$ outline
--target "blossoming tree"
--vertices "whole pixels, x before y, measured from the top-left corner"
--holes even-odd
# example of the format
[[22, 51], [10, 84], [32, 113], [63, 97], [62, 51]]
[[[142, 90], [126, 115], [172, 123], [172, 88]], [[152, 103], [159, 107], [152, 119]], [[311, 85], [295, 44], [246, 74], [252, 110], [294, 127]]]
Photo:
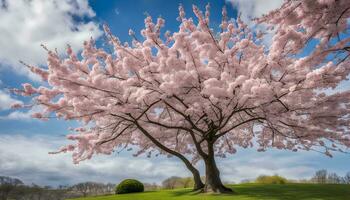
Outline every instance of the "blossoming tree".
[[[264, 23], [275, 32], [271, 46], [264, 45], [264, 33], [252, 30], [239, 18], [235, 20], [227, 20], [226, 9], [222, 13], [221, 32], [215, 33], [209, 26], [209, 5], [204, 14], [196, 7], [192, 7], [199, 23], [185, 17], [184, 8], [179, 7], [179, 31], [174, 33], [166, 32], [165, 36], [161, 37], [161, 29], [164, 25], [164, 21], [161, 17], [154, 23], [150, 17], [145, 18], [145, 27], [141, 32], [144, 40], [138, 40], [133, 31], [128, 32], [134, 38], [131, 45], [123, 44], [105, 27], [105, 33], [114, 49], [112, 53], [96, 47], [93, 40], [84, 43], [84, 48], [81, 60], [68, 45], [67, 56], [62, 57], [53, 51], [48, 51], [48, 69], [26, 65], [46, 82], [36, 89], [30, 84], [24, 84], [22, 89], [15, 91], [26, 96], [33, 96], [34, 102], [45, 109], [32, 117], [43, 119], [54, 117], [85, 122], [87, 126], [76, 128], [74, 133], [66, 136], [77, 143], [63, 147], [60, 152], [72, 151], [75, 163], [90, 158], [95, 154], [110, 154], [117, 148], [130, 148], [138, 146], [137, 154], [165, 154], [177, 157], [184, 162], [193, 175], [196, 183], [194, 188], [221, 193], [232, 191], [222, 184], [215, 157], [223, 157], [236, 152], [237, 147], [244, 148], [256, 147], [257, 151], [264, 151], [269, 148], [285, 149], [293, 151], [306, 150], [315, 150], [330, 156], [332, 151], [345, 151], [350, 145], [350, 91], [326, 92], [329, 88], [334, 88], [350, 74], [349, 51], [350, 36], [346, 32], [349, 28], [350, 0], [321, 0], [317, 1], [305, 0], [287, 0], [280, 8], [256, 20], [257, 23]], [[193, 165], [197, 160], [203, 160], [205, 165], [205, 184], [201, 181], [199, 172]]]

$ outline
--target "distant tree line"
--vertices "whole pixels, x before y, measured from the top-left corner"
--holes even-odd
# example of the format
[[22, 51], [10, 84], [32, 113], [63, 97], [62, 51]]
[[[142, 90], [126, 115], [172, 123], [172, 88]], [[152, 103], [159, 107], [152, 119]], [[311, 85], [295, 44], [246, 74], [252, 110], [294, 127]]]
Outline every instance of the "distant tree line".
[[[158, 186], [158, 188], [164, 189], [168, 189], [185, 188], [191, 188], [195, 184], [193, 178], [191, 177], [184, 177], [172, 176], [166, 179], [162, 182], [161, 186]], [[227, 182], [227, 181], [222, 182], [226, 185], [230, 184], [234, 184], [234, 182], [232, 181]], [[201, 177], [202, 180], [205, 180], [205, 177]]]
[[[116, 185], [112, 183], [107, 184], [94, 182], [84, 182], [78, 183], [74, 185], [60, 185], [56, 188], [48, 186], [39, 186], [34, 184], [30, 185], [26, 185], [20, 180], [15, 178], [0, 176], [0, 200], [7, 200], [11, 199], [18, 200], [41, 200], [45, 199], [56, 200], [62, 200], [68, 198], [82, 197], [103, 195], [110, 194], [114, 194]], [[162, 189], [189, 188], [193, 187], [194, 183], [193, 178], [189, 177], [181, 177], [173, 176], [164, 180], [161, 185], [154, 183], [144, 183], [144, 187], [145, 191], [152, 191]]]
[[[45, 187], [41, 187], [34, 184], [30, 185], [31, 186], [25, 185], [24, 185], [22, 181], [16, 181], [19, 179], [13, 179], [9, 177], [0, 177], [0, 200], [9, 200], [7, 199], [16, 200], [40, 200], [44, 199], [57, 200], [65, 199], [63, 198], [68, 197], [63, 194], [67, 193], [63, 190], [53, 189], [52, 188], [47, 186]], [[5, 180], [7, 181], [2, 181]]]
[[336, 173], [332, 172], [328, 172], [327, 170], [323, 169], [315, 172], [315, 173], [311, 178], [307, 179], [302, 179], [296, 180], [288, 179], [278, 175], [269, 176], [267, 175], [261, 175], [259, 176], [255, 179], [245, 179], [240, 182], [241, 183], [253, 183], [274, 184], [295, 183], [305, 183], [326, 184], [350, 184], [350, 172], [348, 172], [343, 176], [341, 176]]
[[326, 171], [328, 170], [323, 169], [322, 170], [318, 170], [315, 174], [311, 179], [310, 182], [314, 183], [325, 184], [350, 184], [350, 172], [346, 173], [345, 176], [340, 176], [337, 174], [333, 172], [330, 173]]
[[79, 193], [84, 197], [89, 196], [100, 195], [109, 194], [114, 194], [115, 184], [110, 183], [106, 184], [94, 182], [82, 182], [69, 187], [69, 191], [71, 191]]
[[15, 178], [0, 176], [0, 200], [7, 200], [11, 199], [18, 200], [44, 200], [48, 199], [53, 200], [61, 200], [69, 198], [79, 197], [83, 197], [97, 195], [113, 194], [115, 186], [115, 184], [110, 183], [106, 184], [93, 182], [85, 182], [76, 184], [71, 186], [67, 186], [61, 185], [56, 188], [54, 188], [47, 186], [42, 187], [34, 184], [30, 185], [26, 185], [20, 180]]
[[[54, 200], [63, 200], [63, 199], [80, 197], [95, 196], [101, 195], [114, 194], [115, 190], [116, 184], [111, 183], [103, 184], [105, 183], [89, 182], [83, 182], [72, 185], [60, 185], [56, 188], [48, 186], [39, 186], [35, 184], [30, 185], [26, 185], [20, 180], [15, 178], [0, 176], [0, 200], [43, 200], [47, 199]], [[144, 183], [144, 187], [145, 191], [152, 191], [162, 189], [167, 189], [184, 188], [193, 187], [194, 182], [191, 177], [179, 177], [173, 176], [163, 181], [161, 186], [155, 183]]]
[[261, 175], [257, 177], [255, 181], [256, 183], [269, 184], [284, 184], [288, 182], [289, 181], [285, 178], [281, 176], [277, 175], [269, 176], [265, 175]]

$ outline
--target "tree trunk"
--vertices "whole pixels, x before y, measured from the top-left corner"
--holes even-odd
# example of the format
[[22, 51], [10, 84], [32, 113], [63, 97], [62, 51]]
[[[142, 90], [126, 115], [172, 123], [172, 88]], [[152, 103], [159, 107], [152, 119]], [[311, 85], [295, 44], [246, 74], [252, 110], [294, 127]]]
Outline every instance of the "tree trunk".
[[187, 168], [192, 174], [193, 176], [194, 184], [193, 189], [194, 191], [199, 190], [204, 188], [204, 185], [201, 179], [199, 171], [183, 156], [179, 156], [178, 154], [171, 154], [177, 157], [181, 160], [183, 161]]
[[206, 177], [205, 185], [203, 189], [204, 192], [223, 193], [233, 193], [233, 190], [224, 186], [220, 178], [220, 173], [218, 168], [217, 167], [216, 162], [214, 156], [213, 144], [208, 144], [208, 155], [204, 160], [205, 163]]
[[191, 172], [192, 173], [195, 184], [194, 185], [194, 191], [199, 190], [204, 188], [204, 185], [201, 179], [199, 171], [195, 168], [192, 164], [184, 155], [180, 154], [180, 153], [168, 148], [155, 139], [155, 138], [142, 127], [139, 125], [137, 121], [135, 121], [135, 126], [136, 124], [140, 131], [141, 130], [144, 135], [148, 138], [158, 147], [162, 150], [178, 158], [183, 161], [186, 166]]
[[195, 191], [203, 189], [205, 185], [203, 183], [201, 179], [200, 174], [198, 170], [194, 168], [193, 172], [190, 168], [190, 170], [193, 175], [194, 184], [193, 189]]

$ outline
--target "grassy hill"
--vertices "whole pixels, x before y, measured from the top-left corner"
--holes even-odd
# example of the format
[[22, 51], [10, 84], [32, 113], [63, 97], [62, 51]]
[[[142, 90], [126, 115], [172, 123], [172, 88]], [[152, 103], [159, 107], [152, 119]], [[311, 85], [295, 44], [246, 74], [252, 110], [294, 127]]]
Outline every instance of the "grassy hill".
[[314, 184], [296, 184], [274, 185], [252, 184], [238, 184], [238, 185], [229, 186], [235, 190], [236, 194], [232, 195], [197, 194], [193, 193], [190, 189], [164, 190], [160, 191], [148, 192], [131, 194], [115, 195], [84, 198], [79, 198], [79, 200], [350, 200], [350, 185], [340, 185], [326, 184], [322, 185]]

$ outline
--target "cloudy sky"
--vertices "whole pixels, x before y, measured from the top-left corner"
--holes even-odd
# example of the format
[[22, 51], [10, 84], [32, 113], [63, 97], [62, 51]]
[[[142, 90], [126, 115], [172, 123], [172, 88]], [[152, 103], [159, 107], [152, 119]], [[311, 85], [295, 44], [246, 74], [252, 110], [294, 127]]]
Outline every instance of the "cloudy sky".
[[[123, 41], [130, 41], [128, 34], [129, 27], [138, 32], [143, 26], [143, 20], [146, 13], [154, 17], [161, 16], [166, 19], [166, 29], [175, 32], [179, 24], [176, 20], [178, 4], [182, 3], [190, 16], [191, 4], [195, 4], [204, 9], [206, 1], [199, 0], [179, 1], [145, 0], [125, 1], [89, 0], [0, 0], [0, 172], [0, 176], [10, 176], [19, 178], [28, 184], [33, 182], [42, 185], [48, 185], [71, 184], [84, 181], [117, 182], [125, 178], [136, 178], [146, 182], [154, 182], [159, 183], [168, 176], [179, 175], [185, 176], [189, 175], [181, 162], [174, 158], [161, 157], [149, 159], [143, 156], [139, 157], [133, 157], [131, 152], [123, 152], [108, 156], [100, 155], [76, 165], [72, 163], [71, 154], [48, 155], [48, 152], [56, 150], [61, 146], [67, 143], [65, 136], [68, 132], [68, 128], [76, 126], [78, 122], [69, 122], [53, 120], [46, 122], [31, 119], [30, 116], [38, 107], [25, 111], [15, 111], [10, 109], [11, 104], [18, 102], [26, 102], [30, 99], [11, 95], [7, 89], [17, 87], [23, 83], [28, 82], [39, 84], [39, 79], [28, 72], [26, 68], [19, 64], [19, 60], [35, 65], [45, 66], [46, 60], [46, 52], [39, 46], [44, 43], [48, 48], [63, 52], [66, 44], [70, 44], [77, 51], [81, 49], [83, 41], [92, 37], [97, 39], [98, 43], [103, 40], [103, 34], [101, 30], [101, 24], [106, 23], [111, 27], [112, 32]], [[260, 174], [273, 174], [277, 173], [293, 179], [310, 177], [315, 170], [324, 168], [342, 175], [350, 170], [350, 155], [337, 154], [331, 159], [314, 152], [300, 152], [296, 153], [272, 150], [264, 153], [258, 153], [252, 148], [251, 150], [239, 150], [237, 154], [228, 158], [218, 160], [223, 179], [230, 182], [253, 178]], [[219, 25], [221, 9], [226, 4], [230, 17], [235, 18], [238, 12], [242, 12], [242, 18], [247, 21], [281, 5], [281, 0], [254, 0], [216, 1], [211, 2], [212, 9], [211, 18], [213, 27]], [[349, 84], [344, 83], [342, 87], [349, 88]], [[203, 172], [203, 166], [199, 162], [198, 166]]]

